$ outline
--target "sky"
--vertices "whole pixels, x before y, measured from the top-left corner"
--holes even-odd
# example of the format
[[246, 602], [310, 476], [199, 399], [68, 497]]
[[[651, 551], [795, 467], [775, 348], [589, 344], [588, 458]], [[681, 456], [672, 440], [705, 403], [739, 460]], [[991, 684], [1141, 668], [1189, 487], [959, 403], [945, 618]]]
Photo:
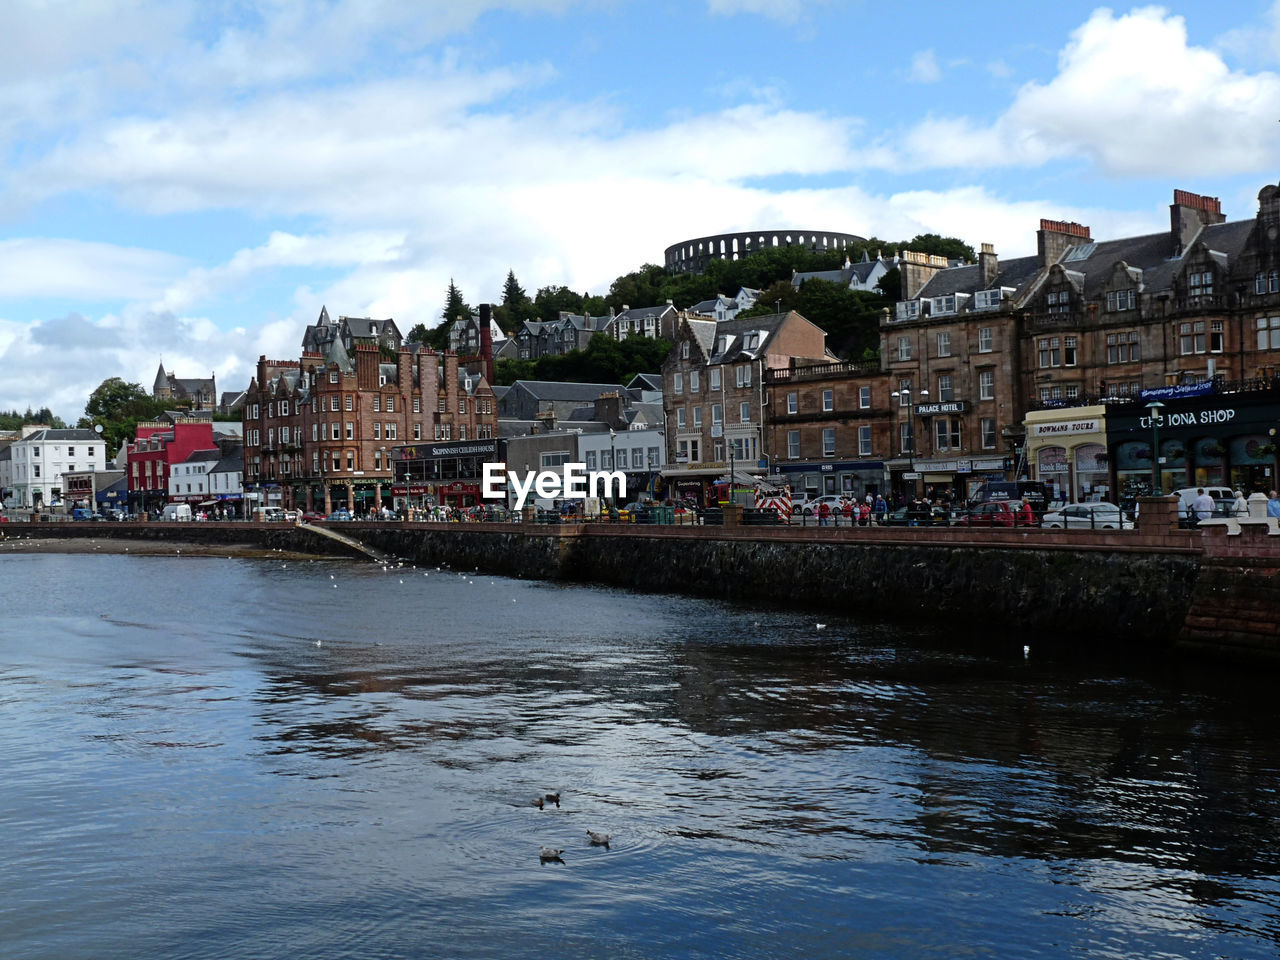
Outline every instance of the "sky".
[[742, 229], [828, 230], [900, 240], [928, 231], [993, 245], [1002, 257], [1033, 253], [1039, 218], [1078, 220], [1102, 238], [1166, 230], [1174, 188], [1220, 197], [1229, 220], [1254, 217], [1258, 189], [1280, 179], [1280, 1], [1242, 0], [1108, 7], [1069, 2], [875, 3], [858, 0], [116, 0], [3, 0], [0, 12], [0, 284], [0, 410], [46, 407], [73, 423], [93, 388], [112, 375], [150, 387], [159, 365], [183, 378], [216, 375], [220, 392], [246, 388], [258, 357], [297, 359], [303, 329], [327, 305], [330, 315], [393, 317], [402, 331], [438, 323], [451, 279], [471, 304], [498, 300], [509, 269], [530, 295], [551, 284], [602, 295], [616, 276], [663, 259], [664, 248], [683, 239]]

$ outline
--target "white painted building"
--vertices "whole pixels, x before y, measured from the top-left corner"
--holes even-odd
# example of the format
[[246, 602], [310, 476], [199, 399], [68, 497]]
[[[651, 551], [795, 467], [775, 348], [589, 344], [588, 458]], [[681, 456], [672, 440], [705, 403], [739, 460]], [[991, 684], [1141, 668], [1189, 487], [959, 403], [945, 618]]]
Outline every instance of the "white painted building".
[[221, 451], [215, 448], [211, 449], [193, 451], [186, 460], [172, 465], [170, 469], [169, 478], [168, 500], [172, 503], [187, 503], [198, 505], [210, 499], [210, 473], [222, 457]]
[[21, 438], [10, 446], [9, 481], [4, 487], [10, 492], [5, 504], [10, 506], [31, 507], [36, 504], [47, 506], [61, 501], [64, 490], [63, 474], [104, 470], [107, 460], [104, 442], [92, 429], [54, 429], [36, 425], [23, 426]]

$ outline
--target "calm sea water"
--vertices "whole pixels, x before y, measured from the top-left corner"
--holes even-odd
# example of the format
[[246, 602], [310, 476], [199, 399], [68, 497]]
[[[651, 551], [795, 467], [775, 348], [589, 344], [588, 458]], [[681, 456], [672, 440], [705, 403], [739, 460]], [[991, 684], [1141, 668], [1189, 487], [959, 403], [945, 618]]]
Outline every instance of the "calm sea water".
[[[351, 564], [192, 557], [0, 556], [0, 857], [0, 956], [18, 958], [785, 957], [1274, 957], [1280, 949], [1280, 709], [1273, 679], [1254, 671], [1151, 668], [1020, 646], [859, 623], [701, 601], [439, 571]], [[609, 848], [589, 846], [587, 828], [612, 833]], [[561, 805], [537, 809], [532, 798], [558, 790]], [[540, 860], [540, 845], [563, 848], [562, 862]]]

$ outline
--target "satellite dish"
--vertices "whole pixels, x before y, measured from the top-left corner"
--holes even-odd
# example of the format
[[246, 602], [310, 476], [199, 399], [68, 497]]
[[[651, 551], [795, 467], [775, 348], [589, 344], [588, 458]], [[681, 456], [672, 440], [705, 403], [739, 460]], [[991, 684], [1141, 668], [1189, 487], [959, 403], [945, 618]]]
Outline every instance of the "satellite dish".
[[102, 434], [103, 430], [103, 426], [100, 424], [94, 424], [94, 430], [98, 435]]

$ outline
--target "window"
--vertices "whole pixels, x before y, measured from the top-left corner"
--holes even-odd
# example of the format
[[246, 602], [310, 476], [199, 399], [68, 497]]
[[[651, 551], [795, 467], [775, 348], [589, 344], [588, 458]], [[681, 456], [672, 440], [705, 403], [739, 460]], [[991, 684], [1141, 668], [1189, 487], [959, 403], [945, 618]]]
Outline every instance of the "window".
[[372, 410], [375, 412], [381, 412], [381, 396], [375, 395], [372, 401]]
[[1052, 338], [1041, 338], [1038, 342], [1038, 367], [1043, 368], [1058, 367], [1061, 363], [1061, 345], [1060, 338], [1054, 337]]
[[644, 466], [644, 452], [643, 448], [632, 448], [631, 455], [631, 463], [632, 469], [642, 469]]
[[897, 342], [897, 359], [900, 361], [907, 361], [912, 359], [911, 348], [911, 340], [909, 336], [899, 336]]
[[75, 446], [68, 446], [67, 451], [67, 456], [70, 457], [75, 456]]
[[900, 302], [896, 304], [896, 319], [900, 321], [918, 319], [920, 312], [920, 300], [909, 300]]
[[588, 471], [593, 471], [597, 469], [597, 451], [588, 451], [585, 456], [585, 465]]
[[648, 466], [651, 468], [655, 468], [659, 466], [659, 446], [648, 447], [647, 454]]
[[344, 398], [344, 409], [347, 411], [353, 411], [353, 397], [350, 395], [346, 395]]
[[681, 359], [689, 359], [690, 355], [690, 346], [689, 341], [686, 340], [681, 342]]
[[466, 415], [466, 398], [459, 398], [459, 414]]
[[908, 379], [902, 379], [899, 383], [899, 407], [907, 407], [910, 403], [910, 397], [912, 385], [912, 381]]
[[422, 440], [422, 427], [421, 423], [415, 422], [413, 425], [413, 431], [412, 435], [414, 440]]
[[979, 400], [994, 400], [994, 370], [985, 370], [979, 372]]
[[679, 395], [683, 394], [683, 376], [681, 372], [675, 372], [673, 375], [673, 390], [674, 394]]
[[1257, 332], [1257, 350], [1280, 349], [1280, 317], [1272, 317], [1270, 318], [1257, 318], [1256, 322]]
[[1065, 394], [1067, 399], [1071, 400], [1076, 399], [1079, 395], [1079, 386], [1076, 384], [1068, 384], [1065, 388]]
[[446, 412], [446, 408], [447, 398], [443, 395], [438, 398], [438, 412], [442, 414]]
[[870, 456], [872, 452], [871, 439], [871, 427], [868, 425], [863, 425], [858, 427], [858, 441], [859, 447], [858, 452], [859, 456], [863, 457]]
[[329, 373], [329, 384], [338, 384], [338, 372], [335, 370], [331, 370]]
[[941, 402], [950, 402], [954, 400], [952, 384], [952, 377], [949, 375], [939, 375], [937, 381], [937, 399]]
[[1179, 329], [1179, 351], [1180, 355], [1201, 354], [1205, 352], [1205, 321], [1195, 321], [1181, 323]]
[[459, 440], [467, 440], [467, 425], [463, 424], [464, 425], [460, 425], [459, 434]]
[[709, 370], [709, 389], [713, 391], [721, 390], [721, 369], [717, 367]]
[[868, 409], [871, 405], [871, 386], [863, 386], [859, 388], [859, 405], [860, 409]]
[[787, 433], [788, 459], [798, 459], [800, 455], [800, 430], [792, 430]]
[[[787, 408], [786, 412], [789, 414], [795, 414], [798, 409], [798, 393], [793, 391], [787, 393]], [[1280, 323], [1280, 318], [1276, 318], [1278, 323]]]
[[1192, 298], [1204, 296], [1209, 296], [1213, 294], [1213, 271], [1207, 271], [1193, 272], [1188, 275], [1188, 296]]
[[1063, 357], [1064, 366], [1071, 367], [1077, 365], [1077, 337], [1073, 336], [1064, 336]]
[[[412, 410], [414, 414], [420, 413], [420, 398], [415, 396], [412, 401]], [[375, 408], [376, 411], [376, 405]]]
[[381, 439], [381, 422], [375, 421], [373, 425], [374, 429], [374, 439], [377, 440]]
[[741, 365], [736, 368], [736, 382], [738, 387], [750, 387], [752, 382], [752, 369], [750, 365]]
[[961, 419], [941, 417], [934, 420], [936, 450], [961, 450]]
[[1118, 363], [1137, 362], [1140, 358], [1138, 340], [1139, 336], [1137, 330], [1108, 334], [1106, 339], [1107, 351], [1107, 363], [1111, 364]]
[[1050, 291], [1047, 296], [1047, 305], [1048, 313], [1053, 314], [1060, 314], [1069, 312], [1070, 308], [1070, 296], [1068, 290], [1057, 290], [1055, 291]]
[[714, 424], [719, 424], [723, 422], [723, 406], [719, 403], [713, 403], [711, 407], [711, 422]]
[[322, 426], [312, 422], [312, 441], [315, 442], [319, 440], [318, 431], [318, 426]]
[[567, 451], [554, 451], [541, 453], [540, 462], [542, 467], [547, 468], [560, 466], [569, 461], [571, 454]]
[[393, 423], [385, 423], [384, 434], [386, 440], [397, 440], [397, 424]]
[[682, 407], [677, 409], [677, 429], [684, 429], [687, 424], [686, 408]]
[[740, 422], [745, 423], [749, 423], [751, 419], [750, 414], [750, 402], [746, 401], [742, 401], [740, 404]]
[[940, 358], [951, 356], [951, 335], [949, 331], [941, 331], [937, 333], [937, 351], [936, 356]]
[[386, 402], [385, 406], [386, 412], [394, 412], [395, 409], [394, 398], [395, 397], [389, 396], [386, 398]]
[[835, 453], [835, 428], [824, 428], [822, 432], [823, 457], [834, 457]]
[[1131, 289], [1116, 291], [1109, 291], [1106, 296], [1106, 312], [1115, 312], [1136, 309], [1136, 291]]
[[822, 392], [822, 410], [825, 412], [830, 412], [834, 409], [833, 394], [833, 389], [824, 389]]
[[989, 327], [981, 327], [978, 333], [978, 353], [989, 353], [993, 351], [993, 328]]
[[345, 425], [345, 438], [349, 440], [354, 439], [354, 425], [352, 421], [347, 421]]
[[340, 440], [340, 426], [339, 422], [335, 421], [330, 424], [331, 433], [330, 438], [332, 440]]
[[702, 425], [702, 413], [703, 411], [701, 406], [696, 406], [692, 408], [693, 410], [693, 426], [700, 429]]
[[931, 315], [935, 316], [950, 315], [956, 313], [957, 305], [957, 298], [954, 294], [945, 296], [930, 298], [930, 309]]
[[984, 449], [994, 449], [996, 445], [996, 430], [994, 418], [982, 418], [980, 421], [981, 435], [981, 444]]
[[975, 309], [982, 311], [999, 309], [1002, 297], [1002, 291], [999, 289], [978, 291], [975, 298]]
[[899, 425], [900, 453], [914, 453], [912, 440], [911, 423], [903, 421]]
[[355, 467], [354, 453], [351, 451], [346, 452], [346, 468], [348, 472], [354, 471]]
[[1223, 320], [1210, 320], [1210, 338], [1209, 349], [1211, 353], [1219, 353], [1223, 352]]
[[334, 412], [339, 411], [339, 398], [336, 394], [330, 397], [330, 410]]
[[700, 375], [698, 370], [691, 370], [689, 373], [689, 389], [690, 393], [695, 393], [700, 391]]

